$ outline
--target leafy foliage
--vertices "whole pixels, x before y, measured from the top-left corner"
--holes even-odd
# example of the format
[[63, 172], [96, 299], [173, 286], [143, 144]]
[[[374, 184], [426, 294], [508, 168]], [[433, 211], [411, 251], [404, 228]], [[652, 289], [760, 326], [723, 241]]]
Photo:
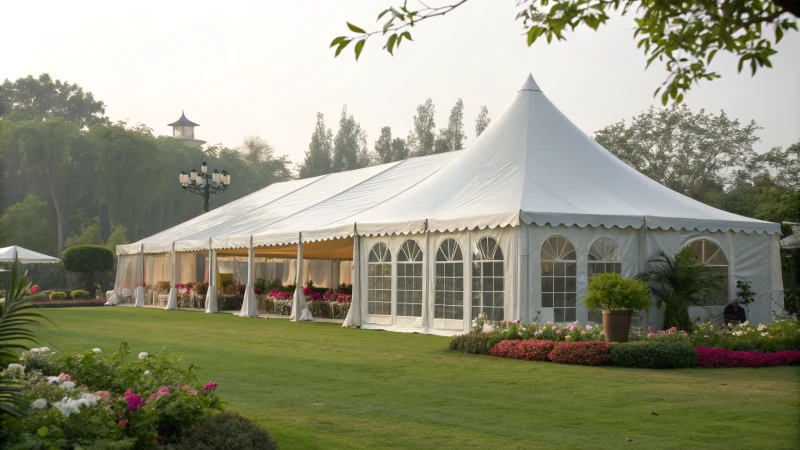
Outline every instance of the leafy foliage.
[[584, 301], [587, 307], [592, 310], [631, 310], [638, 311], [648, 308], [650, 304], [649, 296], [650, 292], [647, 284], [640, 280], [625, 278], [616, 273], [610, 272], [596, 274], [589, 278], [588, 294]]
[[[19, 262], [13, 262], [11, 270], [10, 279], [6, 291], [4, 300], [0, 301], [0, 367], [6, 367], [9, 363], [17, 360], [16, 352], [30, 348], [28, 344], [37, 343], [36, 336], [33, 327], [41, 325], [45, 318], [40, 314], [32, 309], [35, 305], [28, 299], [24, 298], [28, 287], [25, 274], [19, 275]], [[21, 416], [25, 413], [22, 408], [23, 404], [20, 394], [21, 390], [18, 385], [4, 376], [0, 378], [0, 421], [6, 416]]]
[[80, 274], [84, 286], [87, 290], [92, 288], [92, 278], [94, 274], [110, 271], [114, 265], [114, 253], [107, 247], [99, 245], [78, 245], [67, 249], [62, 255], [62, 264], [67, 271]]
[[[653, 96], [660, 94], [663, 105], [671, 99], [679, 104], [693, 84], [721, 77], [709, 67], [717, 53], [721, 51], [737, 56], [739, 73], [747, 63], [753, 75], [762, 67], [771, 67], [770, 58], [778, 52], [774, 48], [782, 39], [785, 33], [798, 30], [795, 18], [800, 14], [800, 5], [794, 0], [752, 1], [723, 0], [710, 2], [664, 2], [649, 0], [517, 0], [519, 11], [516, 17], [524, 26], [528, 47], [543, 37], [549, 43], [555, 40], [566, 40], [565, 31], [585, 27], [595, 30], [607, 23], [611, 14], [636, 14], [634, 37], [639, 39], [637, 45], [647, 57], [647, 67], [657, 61], [664, 64], [669, 76], [656, 91]], [[409, 29], [426, 20], [446, 14], [465, 4], [467, 0], [461, 0], [449, 5], [431, 7], [421, 2], [419, 9], [409, 8], [406, 1], [402, 6], [387, 8], [379, 13], [377, 20], [386, 19], [381, 29], [369, 32], [348, 22], [347, 26], [352, 35], [336, 37], [330, 44], [337, 57], [351, 42], [355, 41], [355, 55], [358, 60], [367, 39], [380, 34], [386, 39], [384, 49], [391, 54], [405, 40], [412, 40]], [[768, 35], [767, 28], [774, 32], [774, 39]]]
[[332, 172], [339, 172], [353, 170], [370, 165], [370, 157], [368, 151], [366, 134], [352, 114], [347, 115], [347, 107], [345, 104], [342, 109], [338, 130], [334, 139], [333, 154], [331, 168]]
[[546, 340], [527, 339], [529, 340], [504, 340], [493, 346], [490, 352], [491, 355], [514, 359], [518, 359], [540, 361], [549, 361], [549, 355], [556, 346], [556, 341]]
[[378, 162], [383, 163], [388, 163], [403, 160], [408, 157], [408, 149], [405, 140], [401, 138], [392, 138], [392, 134], [391, 127], [387, 126], [381, 128], [381, 132], [379, 137], [376, 141], [374, 147]]
[[330, 173], [332, 169], [333, 147], [333, 142], [332, 131], [325, 126], [324, 115], [318, 112], [317, 117], [316, 124], [308, 150], [305, 155], [305, 159], [299, 170], [300, 178], [308, 178], [325, 174]]
[[90, 293], [88, 291], [84, 290], [73, 290], [70, 294], [70, 296], [74, 299], [87, 299], [90, 297]]
[[664, 316], [663, 329], [677, 327], [678, 329], [691, 331], [693, 325], [688, 314], [688, 307], [698, 302], [701, 296], [719, 291], [722, 287], [720, 283], [721, 277], [712, 267], [698, 263], [690, 247], [686, 247], [673, 257], [660, 250], [656, 252], [657, 257], [647, 262], [657, 265], [652, 270], [639, 274], [638, 278], [651, 284], [651, 291], [656, 300], [656, 306], [660, 308], [664, 307]]
[[609, 355], [611, 365], [621, 367], [644, 368], [661, 369], [695, 367], [697, 363], [697, 351], [691, 343], [640, 341], [638, 342], [619, 343], [610, 347]]
[[435, 107], [431, 98], [428, 98], [425, 102], [417, 107], [417, 114], [413, 116], [413, 125], [410, 131], [407, 139], [409, 150], [411, 156], [424, 156], [434, 153], [434, 146], [436, 137], [435, 132], [436, 127], [435, 122]]
[[485, 105], [482, 106], [479, 114], [475, 122], [475, 128], [476, 138], [482, 134], [491, 122], [491, 120], [488, 114], [488, 109]]
[[9, 118], [15, 120], [36, 120], [40, 121], [57, 119], [75, 122], [81, 127], [86, 127], [99, 123], [107, 123], [109, 119], [105, 118], [105, 106], [103, 102], [95, 100], [92, 92], [86, 92], [79, 85], [52, 79], [49, 74], [43, 73], [37, 78], [30, 76], [18, 79], [13, 82], [7, 79], [0, 87], [0, 118]]
[[604, 342], [562, 342], [557, 344], [549, 355], [549, 358], [552, 362], [564, 364], [593, 365], [604, 365], [609, 363], [609, 351], [610, 345]]

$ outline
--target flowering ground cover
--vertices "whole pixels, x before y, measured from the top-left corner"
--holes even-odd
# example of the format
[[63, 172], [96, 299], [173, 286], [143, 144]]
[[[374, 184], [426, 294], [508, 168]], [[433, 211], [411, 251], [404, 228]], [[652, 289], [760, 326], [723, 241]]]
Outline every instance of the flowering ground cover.
[[216, 390], [228, 408], [254, 419], [272, 433], [282, 449], [377, 448], [616, 448], [624, 447], [649, 448], [794, 448], [800, 437], [800, 367], [734, 368], [657, 370], [559, 364], [472, 355], [446, 350], [450, 338], [349, 329], [327, 323], [297, 323], [273, 319], [244, 319], [228, 314], [207, 315], [199, 312], [125, 308], [74, 308], [43, 311], [59, 326], [41, 331], [44, 344], [68, 353], [94, 347], [113, 348], [125, 340], [134, 348], [163, 348], [200, 367], [203, 377], [219, 384]]

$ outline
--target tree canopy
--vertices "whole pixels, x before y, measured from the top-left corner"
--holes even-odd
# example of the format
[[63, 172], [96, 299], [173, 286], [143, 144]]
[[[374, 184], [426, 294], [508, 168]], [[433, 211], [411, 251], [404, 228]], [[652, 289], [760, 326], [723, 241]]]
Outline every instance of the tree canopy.
[[[662, 63], [668, 74], [667, 78], [653, 95], [661, 94], [661, 100], [664, 105], [671, 99], [679, 104], [693, 84], [720, 78], [719, 74], [709, 67], [718, 51], [738, 56], [738, 72], [748, 65], [754, 76], [759, 68], [771, 67], [771, 59], [778, 51], [774, 48], [782, 39], [785, 33], [798, 30], [796, 17], [800, 16], [800, 3], [796, 0], [728, 0], [675, 2], [650, 0], [517, 0], [516, 20], [522, 24], [528, 47], [540, 39], [546, 39], [547, 43], [557, 40], [566, 40], [566, 32], [585, 27], [595, 30], [608, 22], [611, 14], [635, 15], [634, 38], [647, 59], [646, 68], [655, 62]], [[401, 6], [385, 8], [378, 15], [377, 21], [384, 21], [380, 28], [369, 32], [359, 26], [346, 22], [350, 34], [334, 38], [330, 45], [337, 57], [350, 43], [355, 42], [354, 51], [357, 61], [368, 39], [375, 37], [385, 41], [383, 49], [392, 54], [405, 41], [413, 41], [410, 29], [429, 19], [443, 16], [466, 4], [469, 0], [458, 0], [451, 4], [431, 7], [420, 1], [420, 7], [408, 7], [406, 0]]]
[[30, 75], [24, 78], [20, 78], [13, 82], [7, 79], [0, 86], [0, 118], [8, 118], [16, 120], [48, 120], [59, 119], [76, 123], [79, 128], [87, 127], [98, 123], [107, 123], [109, 119], [105, 118], [105, 104], [101, 101], [96, 101], [91, 92], [85, 92], [80, 86], [65, 81], [53, 80], [49, 74], [45, 73], [36, 78]]

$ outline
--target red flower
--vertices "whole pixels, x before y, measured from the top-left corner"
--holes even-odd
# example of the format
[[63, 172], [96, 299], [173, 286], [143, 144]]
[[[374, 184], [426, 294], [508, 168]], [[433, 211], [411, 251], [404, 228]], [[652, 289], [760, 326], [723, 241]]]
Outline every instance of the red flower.
[[38, 293], [39, 289], [38, 285], [33, 285], [30, 290], [31, 292], [31, 293], [35, 294]]
[[126, 420], [122, 420], [118, 421], [117, 425], [121, 427], [125, 427], [127, 425], [128, 421], [128, 420], [124, 419]]
[[161, 441], [162, 439], [163, 438], [159, 435], [157, 435], [153, 438], [157, 441]]

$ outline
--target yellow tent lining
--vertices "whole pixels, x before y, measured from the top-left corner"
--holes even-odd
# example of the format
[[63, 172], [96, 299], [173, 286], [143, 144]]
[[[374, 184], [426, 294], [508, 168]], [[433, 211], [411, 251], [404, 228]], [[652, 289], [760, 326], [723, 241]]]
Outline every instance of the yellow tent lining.
[[[335, 239], [322, 241], [304, 243], [303, 259], [315, 259], [326, 260], [339, 259], [350, 260], [353, 256], [353, 246], [354, 241], [353, 237]], [[297, 244], [289, 244], [264, 247], [254, 247], [256, 257], [296, 259], [297, 255]], [[248, 253], [248, 249], [220, 249], [216, 251], [218, 256], [228, 256], [247, 257]]]

